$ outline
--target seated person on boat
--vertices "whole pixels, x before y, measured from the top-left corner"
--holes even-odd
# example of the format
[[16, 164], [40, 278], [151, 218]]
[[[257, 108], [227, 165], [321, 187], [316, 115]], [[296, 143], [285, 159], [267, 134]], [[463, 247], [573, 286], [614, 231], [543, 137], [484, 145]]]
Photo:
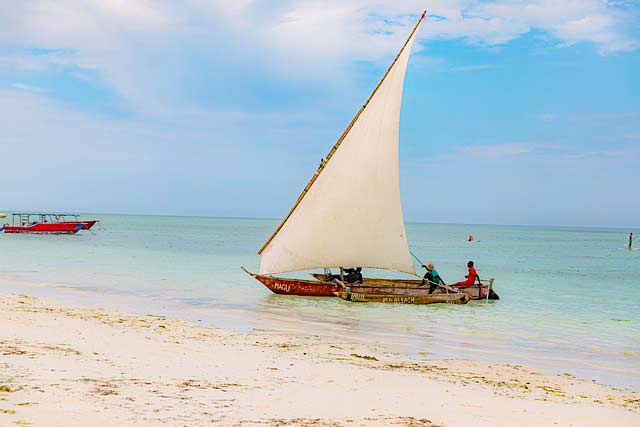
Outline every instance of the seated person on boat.
[[343, 273], [346, 273], [342, 280], [342, 275], [338, 274], [331, 274], [331, 272], [325, 272], [324, 280], [329, 281], [344, 280], [344, 282], [352, 284], [355, 283], [363, 283], [363, 277], [361, 272], [363, 267], [358, 267], [356, 268], [349, 268], [343, 269]]
[[422, 280], [420, 286], [424, 286], [427, 281], [430, 285], [429, 294], [432, 294], [436, 288], [440, 285], [445, 285], [444, 281], [440, 277], [438, 272], [435, 269], [433, 264], [429, 263], [428, 265], [422, 265], [427, 271]]
[[345, 280], [345, 282], [352, 284], [355, 283], [362, 283], [363, 281], [363, 277], [361, 273], [362, 268], [360, 267], [356, 267], [358, 268], [348, 268], [343, 271], [346, 273]]
[[473, 261], [469, 261], [467, 265], [468, 269], [468, 274], [465, 281], [458, 282], [453, 285], [454, 286], [461, 287], [465, 287], [474, 285], [477, 279], [480, 284], [480, 280], [475, 268], [474, 269], [474, 265]]

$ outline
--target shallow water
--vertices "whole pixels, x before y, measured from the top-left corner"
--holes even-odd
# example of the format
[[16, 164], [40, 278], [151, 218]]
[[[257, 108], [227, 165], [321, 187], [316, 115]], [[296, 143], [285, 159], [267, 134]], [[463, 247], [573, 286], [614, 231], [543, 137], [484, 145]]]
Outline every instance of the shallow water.
[[[466, 261], [473, 258], [481, 277], [496, 277], [494, 286], [502, 300], [494, 302], [476, 301], [463, 306], [449, 305], [416, 306], [350, 303], [337, 299], [276, 296], [238, 268], [242, 265], [255, 271], [260, 263], [256, 251], [278, 223], [272, 220], [129, 216], [101, 216], [95, 231], [68, 236], [0, 235], [0, 278], [17, 284], [21, 281], [65, 285], [57, 290], [68, 295], [81, 288], [84, 303], [109, 305], [108, 295], [127, 295], [134, 311], [165, 310], [177, 316], [215, 326], [245, 331], [257, 328], [338, 336], [361, 342], [375, 342], [415, 357], [442, 358], [468, 358], [481, 361], [525, 364], [549, 373], [569, 373], [615, 385], [640, 389], [640, 251], [625, 250], [627, 230], [546, 227], [428, 224], [407, 224], [410, 247], [425, 262], [432, 261], [448, 283], [464, 279]], [[382, 271], [364, 271], [368, 275], [395, 277]], [[465, 240], [470, 232], [478, 241], [470, 243]]]

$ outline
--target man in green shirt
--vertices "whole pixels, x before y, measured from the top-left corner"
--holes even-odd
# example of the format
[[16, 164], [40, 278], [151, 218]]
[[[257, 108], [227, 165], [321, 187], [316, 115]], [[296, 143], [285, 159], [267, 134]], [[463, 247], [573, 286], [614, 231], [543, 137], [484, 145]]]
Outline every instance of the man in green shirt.
[[421, 286], [425, 285], [425, 281], [428, 281], [430, 285], [429, 294], [432, 294], [439, 285], [444, 284], [444, 281], [440, 278], [439, 274], [435, 269], [433, 264], [429, 263], [428, 265], [422, 265], [427, 271], [420, 285]]

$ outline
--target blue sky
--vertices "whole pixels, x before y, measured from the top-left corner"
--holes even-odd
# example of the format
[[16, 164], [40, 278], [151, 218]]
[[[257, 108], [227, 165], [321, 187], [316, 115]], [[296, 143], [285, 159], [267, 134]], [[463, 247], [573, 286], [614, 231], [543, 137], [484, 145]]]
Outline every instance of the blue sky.
[[0, 0], [0, 147], [2, 154], [0, 209], [225, 216], [278, 218], [284, 216], [316, 167], [374, 87], [424, 8], [430, 11], [414, 47], [407, 74], [401, 124], [401, 182], [405, 216], [409, 221], [550, 225], [640, 227], [640, 5], [633, 1], [576, 0], [496, 1], [461, 0], [384, 2], [351, 0], [287, 1], [43, 1], [17, 2]]

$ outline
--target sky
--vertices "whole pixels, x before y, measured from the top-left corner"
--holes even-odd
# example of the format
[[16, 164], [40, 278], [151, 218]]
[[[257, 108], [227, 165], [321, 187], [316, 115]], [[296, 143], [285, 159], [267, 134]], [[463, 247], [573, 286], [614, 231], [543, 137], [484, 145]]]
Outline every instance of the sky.
[[213, 0], [153, 1], [139, 0], [0, 1], [0, 211], [29, 210], [280, 218], [284, 217], [315, 170], [382, 76], [425, 8], [429, 12], [417, 36], [406, 77], [400, 128], [401, 192], [407, 221], [499, 224], [640, 227], [640, 2], [619, 0], [493, 0], [374, 1], [354, 0]]

